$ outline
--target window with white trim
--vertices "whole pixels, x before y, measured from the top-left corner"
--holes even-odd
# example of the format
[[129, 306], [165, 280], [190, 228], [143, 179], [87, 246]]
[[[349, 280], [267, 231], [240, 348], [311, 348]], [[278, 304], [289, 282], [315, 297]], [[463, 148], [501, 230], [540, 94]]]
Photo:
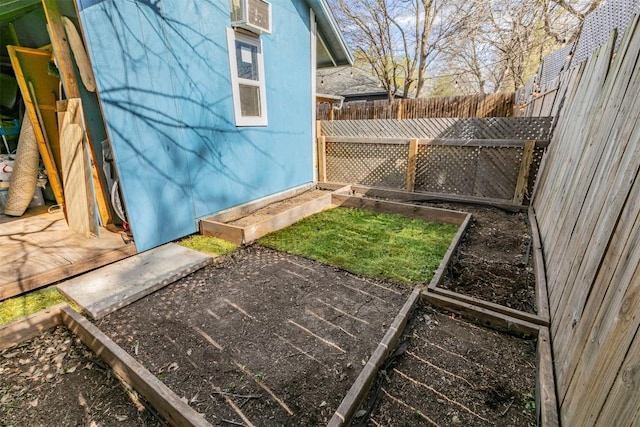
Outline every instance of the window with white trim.
[[262, 46], [260, 38], [242, 34], [228, 27], [227, 35], [235, 120], [236, 126], [267, 126], [266, 92]]

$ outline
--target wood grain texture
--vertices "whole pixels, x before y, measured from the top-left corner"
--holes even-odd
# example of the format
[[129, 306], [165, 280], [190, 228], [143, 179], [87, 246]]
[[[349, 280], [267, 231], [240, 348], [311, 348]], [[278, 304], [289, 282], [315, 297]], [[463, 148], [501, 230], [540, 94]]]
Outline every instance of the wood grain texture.
[[271, 204], [289, 198], [294, 197], [316, 187], [316, 184], [310, 183], [282, 192], [277, 193], [257, 200], [224, 210], [213, 215], [209, 216], [203, 219], [219, 222], [229, 222], [245, 216], [252, 212], [253, 212]]
[[120, 235], [103, 230], [101, 239], [82, 237], [70, 230], [62, 212], [51, 214], [47, 213], [4, 223], [0, 230], [0, 271], [4, 271], [0, 278], [0, 300], [42, 287], [132, 255], [136, 253], [135, 245], [125, 243]]
[[244, 228], [233, 225], [227, 224], [209, 219], [201, 219], [199, 227], [201, 235], [217, 237], [238, 245], [241, 245], [245, 243]]
[[436, 289], [442, 282], [446, 271], [451, 260], [456, 252], [456, 250], [466, 232], [472, 217], [471, 214], [467, 214], [464, 220], [460, 225], [458, 230], [451, 242], [447, 251], [443, 257], [428, 286], [430, 290]]
[[[428, 201], [448, 201], [462, 203], [467, 203], [491, 206], [510, 211], [517, 212], [527, 210], [527, 206], [514, 206], [508, 201], [496, 199], [485, 198], [429, 192], [406, 192], [408, 191], [376, 187], [372, 187], [360, 185], [350, 185], [354, 192], [370, 197], [388, 199], [399, 201], [411, 202]], [[332, 190], [345, 185], [335, 183], [332, 188]]]
[[403, 333], [406, 325], [413, 310], [420, 298], [421, 294], [420, 288], [416, 287], [407, 299], [401, 310], [395, 318], [381, 341], [354, 382], [327, 425], [333, 427], [339, 427], [345, 425], [349, 425], [359, 407], [377, 376], [378, 371], [384, 362], [390, 351], [396, 347], [398, 340]]
[[501, 313], [482, 307], [434, 293], [428, 290], [422, 294], [425, 301], [437, 307], [459, 314], [464, 317], [495, 329], [512, 334], [536, 337], [541, 326]]
[[[81, 39], [74, 24], [68, 18], [61, 15], [57, 0], [43, 0], [43, 6], [47, 20], [48, 28], [53, 49], [56, 59], [56, 63], [60, 73], [60, 79], [64, 87], [67, 98], [72, 99], [82, 99], [83, 94], [77, 79], [70, 45], [71, 41], [75, 46], [77, 50], [84, 49]], [[101, 224], [105, 225], [112, 222], [108, 192], [99, 167], [101, 163], [96, 152], [92, 134], [84, 124], [84, 116], [79, 120], [83, 123], [82, 127], [86, 134], [87, 143], [85, 145], [85, 149], [88, 153], [90, 160], [89, 166], [95, 202], [97, 203]], [[92, 74], [92, 69], [88, 59], [76, 55], [76, 59], [81, 74]], [[70, 23], [73, 28], [74, 32], [70, 39], [66, 33], [65, 24], [71, 31]], [[92, 98], [90, 102], [97, 104], [97, 99]], [[98, 109], [94, 108], [94, 114], [98, 114]], [[95, 88], [95, 78], [93, 84]]]
[[0, 350], [4, 350], [18, 345], [23, 342], [31, 339], [39, 335], [44, 331], [59, 325], [62, 323], [61, 312], [61, 308], [67, 306], [66, 304], [59, 304], [20, 319], [0, 327]]
[[418, 148], [418, 139], [411, 139], [409, 143], [408, 151], [407, 170], [407, 174], [405, 186], [406, 191], [413, 192], [415, 187], [416, 171]]
[[99, 230], [94, 197], [88, 150], [88, 145], [85, 141], [85, 134], [82, 123], [82, 105], [80, 99], [69, 99], [65, 116], [61, 128], [60, 143], [61, 147], [62, 175], [64, 187], [65, 203], [65, 212], [70, 229], [86, 237], [99, 236]]
[[369, 101], [362, 103], [345, 103], [341, 109], [333, 112], [328, 104], [319, 104], [317, 108], [317, 116], [319, 120], [390, 119], [406, 119], [452, 117], [507, 117], [513, 115], [514, 93], [498, 94], [407, 99], [397, 99], [390, 103], [386, 100]]
[[528, 141], [524, 144], [524, 148], [522, 153], [521, 162], [514, 194], [513, 203], [517, 205], [522, 205], [527, 188], [529, 175], [531, 168], [535, 146], [535, 141]]
[[287, 227], [313, 214], [335, 207], [332, 203], [332, 195], [328, 194], [319, 198], [289, 209], [259, 223], [244, 227], [244, 244], [248, 244], [270, 233]]
[[80, 35], [73, 22], [68, 17], [62, 16], [61, 18], [70, 47], [79, 70], [82, 82], [89, 92], [95, 92], [96, 88], [96, 85], [92, 67]]
[[553, 356], [551, 348], [551, 339], [548, 327], [540, 327], [537, 342], [537, 366], [536, 389], [536, 408], [538, 412], [538, 425], [546, 427], [558, 427], [560, 423], [553, 365]]
[[637, 315], [640, 308], [640, 183], [640, 111], [636, 97], [640, 90], [640, 71], [637, 66], [640, 55], [640, 30], [637, 16], [627, 29], [614, 56], [615, 34], [588, 59], [584, 66], [560, 83], [560, 90], [565, 91], [564, 103], [536, 190], [534, 204], [546, 266], [555, 369], [561, 422], [565, 425], [635, 425], [639, 411], [637, 379], [640, 320]]

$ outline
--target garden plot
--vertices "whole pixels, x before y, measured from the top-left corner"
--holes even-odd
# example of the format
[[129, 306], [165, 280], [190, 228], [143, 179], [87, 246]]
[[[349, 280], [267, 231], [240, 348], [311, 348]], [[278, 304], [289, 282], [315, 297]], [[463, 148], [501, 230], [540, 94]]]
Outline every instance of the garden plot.
[[535, 282], [533, 259], [532, 234], [527, 219], [527, 212], [508, 212], [494, 207], [447, 203], [429, 205], [471, 213], [472, 219], [457, 249], [456, 255], [449, 265], [441, 287], [528, 313], [536, 313]]
[[240, 250], [154, 294], [108, 316], [95, 324], [212, 423], [238, 423], [246, 425], [325, 425], [407, 298], [408, 291], [403, 287], [377, 280], [360, 278], [341, 270], [306, 259], [255, 246]]
[[517, 426], [536, 426], [536, 340], [527, 340], [500, 333], [465, 321], [456, 316], [425, 305], [414, 313], [413, 320], [404, 333], [407, 339], [400, 347], [396, 359], [390, 359], [377, 379], [352, 426]]
[[200, 232], [205, 235], [219, 237], [235, 244], [248, 244], [272, 232], [286, 227], [306, 217], [333, 207], [332, 202], [332, 192], [312, 187], [303, 192], [299, 191], [288, 193], [290, 197], [279, 199], [273, 199], [269, 198], [226, 210], [214, 215], [204, 218], [200, 222]]
[[8, 426], [35, 426], [39, 425], [62, 426], [165, 426], [143, 404], [143, 400], [135, 398], [135, 392], [127, 390], [102, 361], [65, 327], [57, 327], [13, 348], [3, 350], [0, 355], [0, 424]]

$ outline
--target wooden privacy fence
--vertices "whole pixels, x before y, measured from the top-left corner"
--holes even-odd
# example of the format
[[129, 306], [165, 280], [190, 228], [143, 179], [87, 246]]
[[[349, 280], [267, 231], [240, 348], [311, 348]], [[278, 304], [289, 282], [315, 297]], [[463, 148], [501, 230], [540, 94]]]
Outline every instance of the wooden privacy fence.
[[[388, 100], [381, 100], [361, 102], [345, 102], [340, 110], [334, 109], [333, 114], [333, 120], [411, 119], [452, 117], [469, 118], [500, 117], [509, 117], [513, 115], [514, 99], [514, 93], [496, 93], [498, 94], [406, 99], [397, 99], [390, 103]], [[330, 120], [330, 104], [322, 103], [317, 106], [317, 120]]]
[[546, 263], [555, 369], [562, 424], [568, 426], [637, 426], [640, 419], [640, 198], [640, 104], [637, 99], [640, 92], [640, 28], [637, 17], [626, 31], [614, 56], [615, 34], [580, 67], [567, 89], [564, 103], [540, 177], [533, 204], [536, 211]]
[[528, 202], [543, 152], [548, 143], [548, 130], [551, 123], [551, 118], [503, 119], [428, 119], [408, 121], [375, 121], [321, 122], [318, 141], [319, 181], [359, 184], [449, 195], [479, 197], [517, 205]]

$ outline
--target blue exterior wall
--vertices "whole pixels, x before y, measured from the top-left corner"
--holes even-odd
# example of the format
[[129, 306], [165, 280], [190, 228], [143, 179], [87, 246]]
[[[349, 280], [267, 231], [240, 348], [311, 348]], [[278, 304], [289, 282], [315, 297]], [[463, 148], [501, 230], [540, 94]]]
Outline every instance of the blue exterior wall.
[[313, 180], [311, 73], [309, 9], [304, 0], [272, 0], [272, 34], [262, 35], [267, 95], [268, 127], [235, 127], [226, 34], [230, 22], [228, 0], [77, 0], [109, 135], [113, 149], [127, 211], [138, 250], [142, 251], [197, 231], [197, 219], [224, 209], [308, 183]]

